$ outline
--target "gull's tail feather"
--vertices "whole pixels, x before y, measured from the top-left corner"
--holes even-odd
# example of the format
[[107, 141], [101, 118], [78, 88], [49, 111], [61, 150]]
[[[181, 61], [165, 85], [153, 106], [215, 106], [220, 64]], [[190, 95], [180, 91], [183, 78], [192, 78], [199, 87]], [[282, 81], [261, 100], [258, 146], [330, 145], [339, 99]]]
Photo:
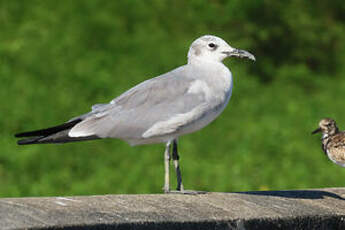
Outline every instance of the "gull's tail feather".
[[15, 137], [30, 137], [28, 138], [22, 139], [18, 141], [18, 145], [38, 144], [51, 143], [62, 143], [78, 141], [87, 140], [97, 139], [100, 138], [94, 135], [83, 137], [70, 137], [68, 134], [71, 128], [72, 128], [77, 124], [82, 121], [81, 119], [77, 119], [57, 126], [44, 129], [26, 132], [15, 134]]
[[27, 138], [19, 140], [18, 140], [17, 144], [19, 145], [23, 145], [34, 144], [38, 143], [39, 139], [43, 138], [41, 137], [35, 137], [31, 138]]

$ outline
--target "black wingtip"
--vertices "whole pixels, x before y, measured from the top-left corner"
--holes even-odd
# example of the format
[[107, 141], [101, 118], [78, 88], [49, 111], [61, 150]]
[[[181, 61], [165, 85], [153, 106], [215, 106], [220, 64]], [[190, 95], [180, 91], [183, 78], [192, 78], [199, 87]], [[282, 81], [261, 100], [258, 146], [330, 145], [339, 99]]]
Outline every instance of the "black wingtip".
[[18, 138], [23, 137], [36, 136], [40, 134], [41, 132], [41, 130], [36, 130], [38, 131], [32, 131], [19, 133], [15, 134], [15, 137]]
[[14, 137], [19, 138], [19, 137], [23, 137], [25, 133], [16, 133], [14, 136]]
[[63, 130], [68, 129], [72, 127], [83, 120], [79, 119], [76, 119], [76, 120], [71, 121], [60, 125], [44, 129], [32, 131], [19, 133], [15, 134], [16, 139], [17, 138], [21, 137], [40, 136], [46, 136]]
[[19, 133], [15, 134], [15, 136], [16, 138], [25, 137], [35, 136], [42, 135], [42, 131], [40, 130], [35, 130], [37, 131], [32, 131]]

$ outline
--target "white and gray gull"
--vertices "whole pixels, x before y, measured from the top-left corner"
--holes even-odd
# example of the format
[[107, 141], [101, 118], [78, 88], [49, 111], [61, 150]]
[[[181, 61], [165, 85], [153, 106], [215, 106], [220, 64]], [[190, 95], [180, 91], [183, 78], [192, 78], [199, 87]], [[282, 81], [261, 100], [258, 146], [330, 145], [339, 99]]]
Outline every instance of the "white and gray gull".
[[255, 61], [255, 57], [249, 52], [232, 47], [219, 37], [206, 35], [197, 39], [191, 44], [188, 54], [188, 63], [171, 71], [154, 78], [145, 81], [128, 90], [107, 104], [97, 104], [91, 107], [93, 111], [74, 118], [63, 124], [49, 128], [16, 134], [15, 137], [28, 137], [18, 141], [18, 145], [52, 143], [63, 143], [104, 138], [117, 138], [126, 141], [132, 145], [159, 143], [166, 143], [164, 156], [165, 162], [165, 181], [163, 189], [166, 193], [171, 192], [169, 185], [169, 166], [171, 154], [174, 163], [177, 179], [177, 192], [188, 193], [183, 187], [182, 183], [177, 146], [177, 140], [180, 136], [197, 131], [212, 122], [225, 108], [231, 96], [233, 84], [231, 71], [221, 62], [228, 57], [248, 58]]

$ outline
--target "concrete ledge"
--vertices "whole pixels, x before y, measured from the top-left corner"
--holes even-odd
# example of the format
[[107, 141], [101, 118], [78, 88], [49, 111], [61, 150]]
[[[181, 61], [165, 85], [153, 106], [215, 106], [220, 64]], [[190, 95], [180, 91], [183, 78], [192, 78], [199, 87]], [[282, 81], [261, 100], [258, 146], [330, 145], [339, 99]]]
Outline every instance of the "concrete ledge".
[[345, 188], [330, 188], [326, 189], [291, 191], [275, 191], [232, 193], [210, 193], [198, 195], [175, 195], [171, 194], [143, 195], [115, 195], [93, 196], [65, 197], [31, 198], [6, 198], [0, 199], [0, 229], [218, 229], [345, 229]]

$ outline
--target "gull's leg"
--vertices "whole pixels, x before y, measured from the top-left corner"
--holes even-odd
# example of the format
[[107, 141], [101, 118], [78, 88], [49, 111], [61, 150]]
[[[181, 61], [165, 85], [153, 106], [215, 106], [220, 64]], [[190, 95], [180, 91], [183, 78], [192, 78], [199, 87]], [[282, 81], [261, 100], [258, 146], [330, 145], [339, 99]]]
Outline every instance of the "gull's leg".
[[199, 194], [203, 194], [208, 193], [203, 191], [184, 190], [184, 187], [182, 183], [182, 179], [181, 172], [179, 164], [179, 158], [177, 144], [177, 139], [174, 139], [172, 145], [173, 143], [172, 150], [172, 157], [174, 164], [176, 173], [177, 181], [177, 191], [169, 191], [169, 193], [187, 194], [194, 195]]
[[177, 190], [182, 192], [182, 193], [184, 192], [184, 188], [182, 182], [182, 178], [180, 169], [179, 164], [179, 158], [177, 146], [177, 139], [174, 139], [173, 141], [172, 156], [175, 168], [177, 180]]
[[170, 189], [169, 184], [169, 174], [170, 158], [170, 149], [171, 141], [167, 142], [166, 147], [164, 154], [165, 168], [165, 176], [164, 185], [163, 189], [165, 193], [169, 193]]

